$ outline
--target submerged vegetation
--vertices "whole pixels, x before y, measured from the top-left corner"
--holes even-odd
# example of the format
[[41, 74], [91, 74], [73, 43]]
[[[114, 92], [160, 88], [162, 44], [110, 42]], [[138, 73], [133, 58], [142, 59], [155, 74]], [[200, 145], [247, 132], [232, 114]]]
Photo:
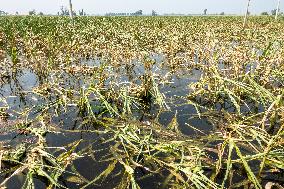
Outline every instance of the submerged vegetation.
[[271, 17], [251, 17], [243, 30], [242, 17], [76, 17], [72, 23], [67, 17], [16, 17], [0, 17], [0, 166], [0, 188], [122, 188], [251, 188], [283, 188], [284, 178], [284, 66], [284, 22], [281, 17], [277, 22]]

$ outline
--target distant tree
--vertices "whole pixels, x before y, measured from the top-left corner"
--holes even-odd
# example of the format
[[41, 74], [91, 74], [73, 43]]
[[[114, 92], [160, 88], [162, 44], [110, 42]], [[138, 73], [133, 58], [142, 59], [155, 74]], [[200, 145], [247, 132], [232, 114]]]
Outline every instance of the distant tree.
[[16, 11], [15, 15], [19, 15], [19, 13], [20, 12]]
[[277, 10], [278, 9], [274, 9], [272, 10], [271, 11], [271, 15], [274, 15], [275, 17]]
[[262, 12], [261, 15], [269, 15], [268, 12]]
[[45, 14], [43, 12], [39, 12], [38, 15], [43, 16]]
[[158, 15], [156, 11], [152, 10], [152, 16], [157, 16]]
[[4, 15], [8, 15], [9, 14], [5, 12], [0, 10], [0, 16]]
[[139, 16], [143, 15], [143, 11], [141, 10], [139, 10], [135, 12], [134, 15]]
[[61, 10], [60, 14], [61, 16], [65, 16], [69, 14], [69, 12], [65, 7], [61, 6], [60, 10]]
[[221, 12], [220, 15], [225, 15], [225, 12]]
[[[61, 10], [60, 15], [63, 16], [69, 16], [70, 15], [69, 10], [65, 7], [61, 6]], [[73, 15], [76, 15], [76, 12], [73, 11]]]
[[81, 10], [79, 10], [79, 15], [81, 16], [85, 16], [86, 14], [83, 9]]
[[207, 15], [207, 11], [209, 10], [205, 9], [204, 8], [203, 14], [206, 15]]
[[29, 15], [36, 15], [36, 12], [34, 8], [33, 10], [29, 11]]

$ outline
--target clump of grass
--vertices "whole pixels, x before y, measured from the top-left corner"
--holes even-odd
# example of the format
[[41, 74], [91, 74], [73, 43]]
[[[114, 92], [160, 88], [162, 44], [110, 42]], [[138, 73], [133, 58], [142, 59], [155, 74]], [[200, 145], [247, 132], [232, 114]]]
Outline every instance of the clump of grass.
[[20, 135], [26, 135], [30, 137], [29, 141], [25, 141], [17, 146], [13, 148], [8, 148], [4, 151], [1, 152], [1, 162], [2, 166], [7, 166], [7, 168], [1, 171], [2, 176], [4, 174], [9, 175], [4, 179], [0, 185], [3, 188], [9, 180], [15, 176], [21, 174], [25, 175], [25, 181], [22, 187], [25, 188], [35, 188], [34, 179], [38, 178], [44, 182], [50, 188], [58, 187], [62, 188], [66, 188], [60, 182], [60, 177], [66, 170], [67, 166], [71, 164], [73, 160], [77, 159], [79, 156], [75, 151], [80, 142], [80, 141], [74, 143], [71, 149], [65, 149], [64, 147], [60, 147], [56, 150], [61, 154], [57, 156], [52, 155], [50, 149], [53, 149], [47, 146], [45, 136], [49, 131], [45, 129], [46, 127], [43, 122], [41, 121], [42, 117], [39, 117], [40, 124], [43, 124], [41, 127], [35, 126], [37, 124], [34, 122], [27, 122], [17, 123], [14, 127], [16, 128]]

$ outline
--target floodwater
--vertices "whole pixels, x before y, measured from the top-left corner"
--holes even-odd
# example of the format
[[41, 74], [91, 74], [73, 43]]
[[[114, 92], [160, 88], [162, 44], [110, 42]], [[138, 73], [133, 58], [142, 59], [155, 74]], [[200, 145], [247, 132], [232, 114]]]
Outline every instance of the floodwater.
[[[109, 76], [105, 82], [106, 86], [113, 81], [127, 85], [131, 83], [141, 84], [140, 78], [148, 74], [154, 75], [158, 75], [157, 79], [163, 79], [167, 82], [159, 86], [160, 92], [165, 95], [166, 102], [169, 109], [158, 114], [158, 109], [156, 105], [151, 105], [147, 111], [137, 111], [132, 114], [137, 121], [146, 122], [151, 122], [158, 119], [159, 124], [166, 127], [176, 115], [182, 133], [188, 135], [194, 136], [198, 134], [197, 130], [207, 133], [213, 130], [212, 125], [204, 119], [200, 119], [196, 116], [196, 111], [194, 106], [187, 103], [187, 95], [190, 93], [188, 85], [199, 80], [202, 74], [200, 70], [196, 69], [182, 69], [190, 65], [181, 65], [181, 69], [176, 69], [174, 74], [171, 73], [171, 69], [164, 64], [165, 60], [163, 56], [154, 54], [151, 58], [155, 63], [150, 69], [146, 69], [142, 63], [136, 60], [132, 61], [132, 65], [123, 64], [116, 68], [106, 68]], [[2, 119], [0, 138], [1, 141], [7, 141], [10, 146], [32, 141], [33, 139], [15, 132], [9, 132], [9, 126], [16, 122], [23, 110], [30, 110], [27, 119], [33, 119], [37, 114], [37, 108], [44, 104], [46, 104], [55, 99], [46, 99], [33, 90], [48, 81], [58, 84], [65, 89], [74, 89], [79, 90], [82, 86], [87, 87], [91, 84], [90, 76], [78, 73], [56, 72], [42, 77], [41, 72], [37, 72], [31, 68], [23, 68], [19, 67], [6, 71], [5, 76], [1, 77], [0, 82], [0, 97], [6, 101], [1, 102], [0, 107], [9, 107], [8, 112], [9, 116], [6, 123]], [[70, 132], [82, 127], [82, 120], [80, 120], [76, 107], [70, 106], [66, 111], [51, 117], [52, 122], [61, 132], [57, 134], [52, 133], [48, 133], [46, 137], [47, 146], [54, 147], [62, 147], [80, 140], [84, 141], [78, 146], [78, 150], [90, 147], [99, 151], [95, 153], [93, 158], [89, 156], [77, 159], [74, 163], [68, 170], [75, 168], [82, 176], [91, 181], [107, 167], [107, 163], [102, 161], [101, 157], [105, 157], [108, 144], [101, 144], [99, 139], [103, 136], [88, 131], [88, 127], [84, 128], [85, 132]], [[158, 182], [162, 180], [161, 176], [153, 175], [138, 181], [141, 188], [160, 188], [162, 183]], [[112, 188], [119, 182], [120, 176], [115, 175], [120, 171], [118, 166], [113, 174], [108, 177], [104, 182], [95, 186], [95, 188]], [[90, 69], [95, 69], [101, 65], [101, 60], [99, 58], [90, 60], [82, 60], [79, 65], [74, 65], [76, 68], [84, 66]], [[8, 181], [8, 188], [18, 188], [25, 182], [25, 175], [21, 174]], [[64, 181], [69, 176], [66, 172], [63, 176], [61, 184], [69, 188], [80, 188], [81, 184]], [[35, 178], [35, 188], [45, 188], [45, 183], [38, 178]], [[146, 174], [137, 168], [135, 174], [138, 178]], [[88, 188], [94, 188], [93, 185]]]
[[[196, 108], [189, 103], [187, 98], [190, 93], [189, 85], [198, 81], [202, 76], [202, 72], [191, 64], [184, 63], [174, 70], [168, 65], [165, 57], [158, 54], [153, 54], [150, 58], [154, 62], [148, 69], [141, 61], [134, 60], [115, 67], [103, 65], [101, 58], [89, 59], [84, 59], [80, 62], [44, 75], [43, 76], [42, 71], [29, 66], [6, 66], [0, 74], [0, 108], [10, 107], [6, 112], [10, 115], [6, 118], [0, 118], [0, 142], [11, 148], [21, 145], [32, 143], [35, 139], [27, 135], [20, 134], [11, 128], [19, 119], [23, 119], [23, 112], [27, 113], [26, 120], [33, 120], [41, 110], [43, 105], [52, 104], [57, 98], [54, 93], [50, 99], [45, 97], [36, 92], [37, 88], [45, 85], [46, 81], [50, 85], [55, 85], [60, 87], [64, 90], [72, 90], [79, 91], [83, 88], [87, 88], [94, 82], [93, 75], [83, 71], [85, 70], [91, 71], [103, 67], [102, 75], [107, 75], [104, 81], [105, 87], [111, 86], [113, 87], [115, 83], [125, 87], [133, 84], [140, 85], [143, 81], [143, 77], [153, 77], [158, 84], [159, 91], [164, 95], [165, 100], [168, 110], [162, 110], [155, 104], [150, 104], [147, 109], [141, 109], [137, 108], [133, 110], [133, 119], [142, 123], [153, 123], [158, 124], [166, 128], [176, 115], [180, 131], [185, 135], [195, 137], [199, 135], [207, 135], [213, 132], [215, 129], [206, 118], [198, 118]], [[60, 183], [67, 188], [81, 188], [85, 183], [69, 181], [70, 175], [68, 171], [72, 172], [75, 170], [86, 179], [90, 181], [97, 177], [107, 168], [108, 162], [103, 161], [108, 157], [108, 150], [112, 143], [102, 143], [102, 141], [109, 137], [108, 134], [99, 134], [90, 131], [95, 127], [84, 123], [79, 114], [78, 109], [75, 105], [70, 105], [65, 109], [50, 117], [50, 122], [53, 126], [55, 133], [47, 133], [46, 138], [46, 146], [55, 148], [49, 151], [57, 155], [56, 149], [73, 144], [78, 141], [82, 141], [76, 150], [79, 151], [89, 149], [93, 152], [76, 160], [67, 169], [60, 179]], [[149, 175], [144, 170], [136, 169], [135, 175], [141, 188], [161, 188], [165, 177], [160, 175]], [[86, 188], [99, 188], [110, 189], [117, 185], [121, 178], [120, 172], [122, 167], [116, 166], [115, 170], [106, 179]], [[16, 189], [21, 187], [25, 181], [25, 174], [20, 174], [10, 179], [6, 187]], [[40, 178], [34, 178], [35, 188], [46, 188], [45, 181]], [[257, 62], [253, 62], [245, 68], [247, 72], [253, 72], [257, 66]], [[221, 72], [228, 70], [227, 66], [224, 62], [220, 61], [218, 68]], [[241, 107], [242, 112], [250, 111], [248, 107]], [[10, 175], [2, 175], [1, 182]], [[54, 107], [47, 111], [54, 114]], [[216, 104], [217, 110], [222, 108], [220, 104]], [[263, 111], [263, 107], [260, 106], [257, 111], [259, 112]], [[195, 65], [199, 61], [197, 55]], [[228, 108], [228, 112], [236, 110]], [[261, 55], [262, 51], [257, 53]], [[6, 165], [2, 165], [4, 169]]]

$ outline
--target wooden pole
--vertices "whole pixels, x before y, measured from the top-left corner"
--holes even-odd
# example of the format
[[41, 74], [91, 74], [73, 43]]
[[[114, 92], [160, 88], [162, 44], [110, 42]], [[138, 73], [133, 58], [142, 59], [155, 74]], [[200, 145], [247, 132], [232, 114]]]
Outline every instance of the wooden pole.
[[243, 27], [244, 29], [247, 24], [247, 22], [249, 11], [250, 1], [252, 0], [248, 0], [246, 11], [244, 19]]
[[71, 0], [69, 0], [69, 14], [71, 19], [73, 20], [73, 13], [72, 4]]
[[277, 20], [279, 12], [280, 2], [280, 0], [278, 0], [277, 8], [276, 11], [275, 20]]

